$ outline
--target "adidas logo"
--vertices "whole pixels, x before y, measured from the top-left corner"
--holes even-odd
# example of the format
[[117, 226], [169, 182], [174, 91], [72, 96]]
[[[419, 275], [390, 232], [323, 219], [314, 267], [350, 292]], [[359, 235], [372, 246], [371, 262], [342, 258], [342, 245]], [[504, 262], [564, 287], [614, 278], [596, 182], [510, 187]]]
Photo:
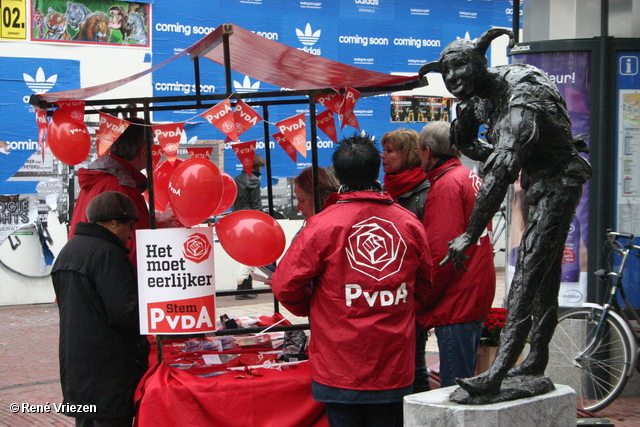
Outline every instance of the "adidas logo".
[[257, 81], [252, 85], [249, 76], [245, 76], [243, 81], [244, 82], [240, 83], [234, 80], [233, 84], [235, 89], [239, 93], [253, 93], [257, 92], [260, 88], [260, 83], [261, 82]]
[[301, 43], [306, 46], [313, 46], [318, 40], [321, 34], [321, 30], [316, 30], [318, 31], [313, 32], [310, 24], [307, 22], [304, 32], [296, 28], [296, 34]]
[[469, 32], [466, 32], [464, 37], [463, 38], [459, 37], [456, 37], [457, 40], [462, 39], [471, 40], [469, 41], [476, 42], [477, 38], [471, 39], [470, 36]]
[[23, 78], [26, 84], [34, 93], [38, 94], [47, 92], [56, 84], [57, 80], [57, 73], [47, 79], [43, 70], [40, 66], [36, 73], [35, 79], [29, 75], [23, 72]]

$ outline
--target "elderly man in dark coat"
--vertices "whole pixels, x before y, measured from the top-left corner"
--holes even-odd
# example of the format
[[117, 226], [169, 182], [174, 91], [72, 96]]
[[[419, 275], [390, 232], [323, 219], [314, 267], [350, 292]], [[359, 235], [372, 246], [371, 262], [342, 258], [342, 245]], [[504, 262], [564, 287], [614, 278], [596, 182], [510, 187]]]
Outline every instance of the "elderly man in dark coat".
[[132, 199], [120, 192], [109, 191], [96, 196], [89, 204], [86, 211], [90, 223], [78, 223], [75, 234], [60, 252], [52, 270], [52, 277], [60, 314], [60, 335], [59, 344], [60, 374], [63, 397], [63, 414], [76, 418], [76, 426], [106, 426], [110, 427], [131, 426], [135, 413], [133, 397], [135, 388], [148, 366], [149, 343], [146, 338], [140, 336], [136, 274], [128, 256], [127, 242], [133, 234], [139, 213]]

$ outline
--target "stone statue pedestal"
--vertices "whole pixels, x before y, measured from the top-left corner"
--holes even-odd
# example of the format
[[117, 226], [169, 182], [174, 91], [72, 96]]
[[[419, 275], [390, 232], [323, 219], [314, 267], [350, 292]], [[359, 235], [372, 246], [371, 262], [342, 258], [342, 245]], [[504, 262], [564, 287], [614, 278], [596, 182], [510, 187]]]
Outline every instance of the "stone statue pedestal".
[[551, 392], [538, 396], [509, 401], [480, 405], [471, 405], [454, 403], [449, 400], [450, 394], [459, 387], [453, 386], [407, 396], [404, 399], [404, 427], [434, 426], [445, 427], [561, 427], [575, 425], [577, 416], [576, 401], [576, 393], [572, 388], [562, 385], [555, 385], [556, 389]]

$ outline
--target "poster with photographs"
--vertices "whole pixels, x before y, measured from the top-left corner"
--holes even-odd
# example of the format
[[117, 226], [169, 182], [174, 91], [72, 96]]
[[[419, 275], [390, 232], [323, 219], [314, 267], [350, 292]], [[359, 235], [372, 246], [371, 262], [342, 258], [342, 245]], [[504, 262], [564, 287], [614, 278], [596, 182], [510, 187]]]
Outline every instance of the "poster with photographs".
[[453, 98], [434, 97], [424, 96], [413, 96], [391, 95], [391, 122], [417, 123], [433, 121], [450, 121]]

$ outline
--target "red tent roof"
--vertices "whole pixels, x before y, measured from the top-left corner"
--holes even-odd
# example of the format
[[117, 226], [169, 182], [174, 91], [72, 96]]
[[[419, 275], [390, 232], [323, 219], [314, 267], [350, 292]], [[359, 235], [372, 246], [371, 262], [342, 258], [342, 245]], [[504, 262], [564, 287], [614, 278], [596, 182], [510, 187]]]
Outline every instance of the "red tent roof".
[[229, 65], [230, 69], [266, 83], [295, 90], [305, 90], [350, 87], [356, 88], [388, 86], [419, 80], [418, 76], [399, 76], [382, 73], [344, 64], [305, 52], [278, 42], [270, 40], [232, 24], [223, 24], [191, 46], [173, 57], [149, 69], [131, 76], [111, 82], [87, 88], [33, 95], [43, 101], [54, 102], [64, 100], [82, 100], [101, 94], [135, 80], [171, 62], [188, 54], [193, 59], [197, 57], [205, 57], [221, 65], [225, 66], [223, 36], [228, 33], [230, 58]]

